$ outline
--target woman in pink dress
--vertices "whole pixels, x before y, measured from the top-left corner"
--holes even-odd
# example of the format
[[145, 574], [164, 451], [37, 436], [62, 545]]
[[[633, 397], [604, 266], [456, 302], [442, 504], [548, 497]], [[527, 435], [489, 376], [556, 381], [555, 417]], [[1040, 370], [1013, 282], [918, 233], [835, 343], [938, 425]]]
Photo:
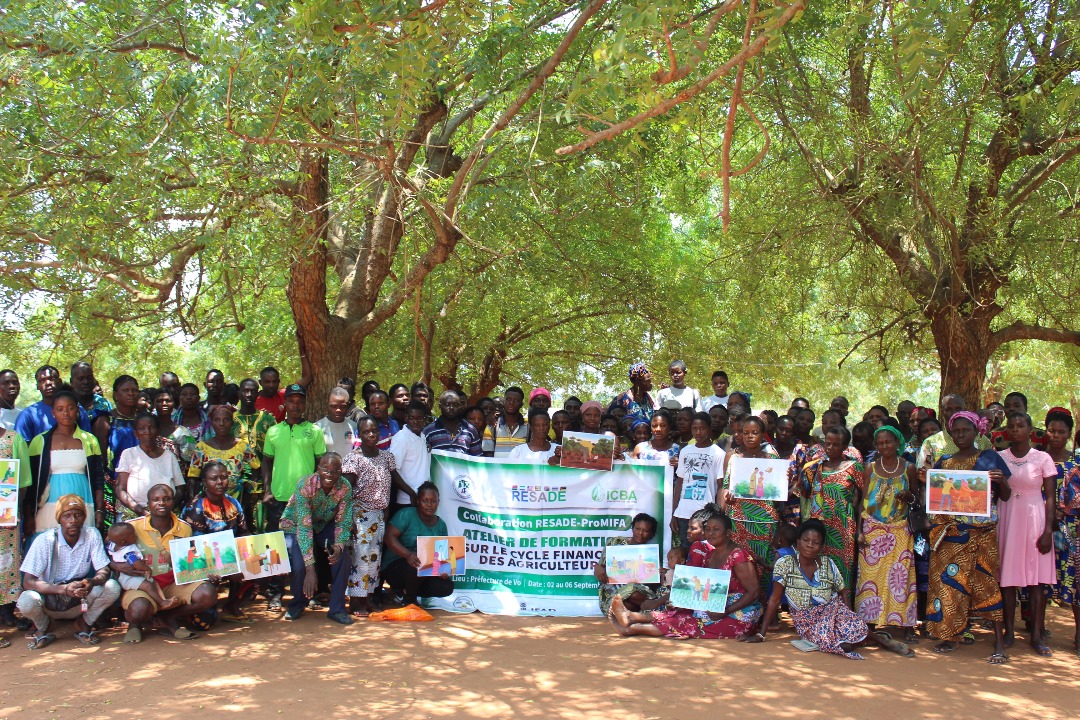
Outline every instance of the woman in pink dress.
[[999, 582], [1002, 591], [1005, 619], [1005, 647], [1014, 643], [1017, 588], [1026, 588], [1030, 599], [1030, 615], [1033, 620], [1030, 643], [1038, 655], [1049, 656], [1053, 654], [1045, 644], [1043, 622], [1045, 601], [1043, 585], [1055, 585], [1057, 579], [1052, 537], [1054, 522], [1057, 471], [1052, 458], [1046, 452], [1030, 447], [1031, 419], [1024, 413], [1015, 412], [1008, 416], [1007, 431], [1011, 447], [998, 453], [1013, 473], [1009, 482], [1012, 492], [1008, 500], [998, 502], [1000, 563]]

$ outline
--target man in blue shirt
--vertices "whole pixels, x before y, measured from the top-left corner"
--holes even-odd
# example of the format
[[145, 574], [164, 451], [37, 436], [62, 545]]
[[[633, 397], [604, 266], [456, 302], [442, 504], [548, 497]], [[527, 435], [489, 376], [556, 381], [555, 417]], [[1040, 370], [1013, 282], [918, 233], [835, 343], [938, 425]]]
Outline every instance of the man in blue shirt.
[[[42, 400], [29, 406], [19, 414], [14, 428], [28, 444], [38, 435], [51, 429], [57, 424], [52, 410], [53, 396], [61, 383], [59, 371], [55, 367], [47, 365], [38, 369], [35, 375], [38, 390], [41, 394]], [[80, 428], [87, 432], [91, 432], [90, 418], [85, 409], [80, 406], [78, 424]]]

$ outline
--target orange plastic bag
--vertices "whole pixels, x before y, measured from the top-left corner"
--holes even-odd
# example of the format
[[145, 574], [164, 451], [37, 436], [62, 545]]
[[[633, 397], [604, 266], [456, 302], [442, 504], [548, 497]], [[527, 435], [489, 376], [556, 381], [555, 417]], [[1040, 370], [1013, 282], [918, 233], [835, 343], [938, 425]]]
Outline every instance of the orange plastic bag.
[[367, 616], [369, 621], [414, 621], [425, 622], [434, 620], [432, 615], [415, 604], [410, 604], [401, 608], [396, 608], [378, 612], [371, 613]]

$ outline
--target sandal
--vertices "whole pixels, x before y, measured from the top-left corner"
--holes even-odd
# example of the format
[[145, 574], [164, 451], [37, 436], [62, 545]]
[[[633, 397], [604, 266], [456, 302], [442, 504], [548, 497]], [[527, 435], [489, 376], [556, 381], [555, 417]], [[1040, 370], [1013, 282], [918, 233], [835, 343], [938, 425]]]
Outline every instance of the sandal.
[[42, 649], [52, 643], [57, 638], [53, 633], [47, 633], [46, 634], [34, 637], [31, 642], [27, 646], [29, 650], [37, 650]]
[[188, 629], [183, 627], [179, 627], [175, 631], [164, 628], [158, 630], [158, 634], [178, 640], [189, 640], [197, 638], [197, 634]]
[[0, 637], [0, 648], [6, 648], [11, 646], [11, 641], [6, 638], [2, 637]]
[[254, 623], [254, 620], [242, 612], [234, 613], [223, 612], [220, 617], [222, 621], [238, 624], [250, 624]]
[[123, 642], [129, 644], [136, 644], [142, 642], [143, 638], [141, 629], [137, 626], [131, 625], [128, 629], [123, 638]]
[[1009, 660], [1009, 656], [1002, 652], [995, 652], [988, 658], [987, 662], [990, 664], [1006, 664]]
[[1035, 653], [1043, 657], [1053, 657], [1053, 651], [1046, 645], [1042, 643], [1041, 643], [1031, 645]]
[[74, 637], [81, 643], [85, 645], [95, 646], [101, 643], [101, 638], [91, 629], [74, 633]]
[[975, 641], [974, 633], [968, 630], [963, 633], [961, 637], [960, 644], [966, 646], [974, 645]]
[[933, 651], [938, 654], [946, 654], [954, 652], [957, 648], [956, 643], [951, 641], [943, 641], [933, 648]]
[[914, 657], [916, 652], [903, 643], [895, 640], [888, 632], [882, 631], [878, 631], [874, 633], [874, 637], [884, 648], [893, 652], [903, 657]]

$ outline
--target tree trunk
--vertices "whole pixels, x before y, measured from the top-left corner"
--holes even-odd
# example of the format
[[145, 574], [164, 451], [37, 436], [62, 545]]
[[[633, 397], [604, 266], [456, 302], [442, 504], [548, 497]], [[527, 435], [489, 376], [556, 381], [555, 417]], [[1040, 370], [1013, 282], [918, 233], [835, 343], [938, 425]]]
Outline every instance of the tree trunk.
[[356, 376], [363, 343], [357, 342], [346, 321], [336, 316], [331, 316], [329, 325], [324, 330], [323, 341], [317, 346], [321, 349], [316, 353], [308, 349], [308, 357], [313, 375], [313, 379], [308, 389], [306, 416], [313, 421], [325, 416], [329, 393], [337, 384], [340, 377], [347, 376], [356, 378], [358, 390], [362, 380]]
[[964, 316], [950, 308], [929, 315], [931, 331], [934, 339], [940, 362], [940, 398], [953, 394], [963, 397], [968, 409], [980, 409], [982, 405], [982, 395], [987, 373], [987, 366], [992, 350], [990, 328], [983, 321]]
[[326, 279], [328, 255], [329, 207], [329, 159], [325, 153], [307, 155], [302, 158], [298, 170], [300, 178], [294, 190], [292, 219], [299, 241], [290, 274], [287, 295], [296, 324], [300, 352], [306, 354], [312, 376], [308, 389], [306, 416], [313, 421], [325, 415], [329, 392], [343, 375], [355, 376], [363, 343], [357, 340], [354, 326], [341, 317], [331, 314], [326, 303]]

